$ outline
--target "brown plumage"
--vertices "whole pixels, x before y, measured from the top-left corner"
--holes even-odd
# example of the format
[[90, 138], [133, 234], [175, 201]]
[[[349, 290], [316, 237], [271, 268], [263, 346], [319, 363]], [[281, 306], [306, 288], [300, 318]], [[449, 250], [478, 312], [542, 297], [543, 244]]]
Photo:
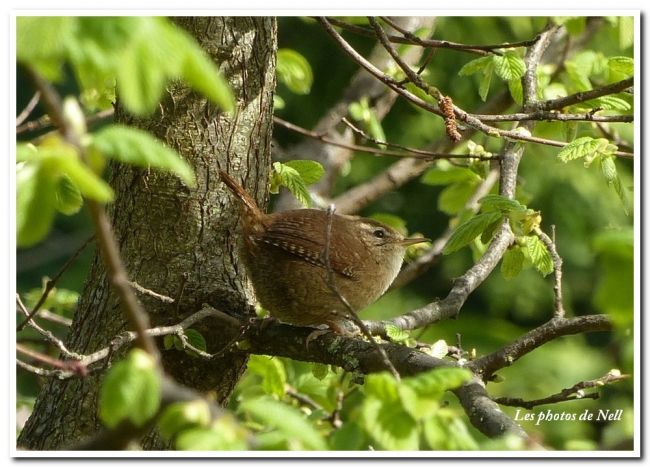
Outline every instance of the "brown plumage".
[[[339, 330], [338, 324], [349, 311], [327, 285], [327, 271], [324, 253], [327, 237], [328, 215], [326, 211], [311, 209], [301, 209], [269, 214], [262, 214], [251, 196], [227, 173], [220, 171], [220, 177], [240, 201], [242, 216], [242, 236], [241, 253], [259, 302], [275, 317], [285, 322], [297, 325], [311, 325], [328, 324], [333, 330]], [[405, 239], [399, 232], [377, 221], [353, 216], [332, 214], [329, 261], [336, 287], [356, 311], [362, 310], [384, 293], [399, 271], [406, 246], [426, 239]]]

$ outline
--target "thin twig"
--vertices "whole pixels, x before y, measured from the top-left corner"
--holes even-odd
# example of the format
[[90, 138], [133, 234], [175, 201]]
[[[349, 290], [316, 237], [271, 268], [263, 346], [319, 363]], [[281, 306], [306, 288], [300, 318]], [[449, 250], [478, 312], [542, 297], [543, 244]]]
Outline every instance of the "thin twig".
[[293, 387], [288, 387], [286, 390], [286, 394], [290, 397], [294, 399], [299, 402], [299, 403], [308, 407], [314, 411], [324, 411], [323, 407], [307, 395], [300, 393]]
[[323, 142], [331, 145], [355, 151], [364, 152], [384, 156], [390, 156], [428, 160], [445, 159], [470, 159], [483, 160], [487, 157], [468, 154], [456, 154], [432, 152], [424, 150], [411, 148], [390, 143], [382, 142], [377, 142], [374, 144], [384, 145], [394, 147], [398, 147], [408, 152], [386, 150], [365, 146], [343, 143], [333, 139], [323, 134], [311, 131], [275, 116], [274, 115], [273, 122], [297, 133]]
[[531, 120], [540, 121], [579, 121], [609, 123], [629, 123], [634, 121], [634, 115], [611, 115], [603, 116], [595, 115], [590, 112], [578, 114], [567, 114], [554, 111], [538, 111], [534, 113], [519, 113], [511, 114], [489, 115], [473, 114], [474, 117], [484, 122], [498, 122], [521, 121], [527, 121]]
[[30, 320], [37, 314], [41, 307], [45, 302], [48, 296], [60, 278], [84, 250], [89, 243], [94, 240], [94, 235], [91, 235], [74, 253], [65, 263], [53, 278], [46, 282], [45, 287], [41, 296], [30, 313], [27, 316], [17, 327], [17, 332], [21, 331]]
[[35, 351], [17, 342], [15, 346], [17, 352], [30, 357], [60, 370], [84, 377], [88, 371], [85, 365], [81, 362], [77, 360], [58, 360], [40, 352]]
[[348, 312], [345, 317], [352, 320], [360, 328], [362, 332], [374, 346], [381, 358], [383, 363], [396, 380], [400, 381], [400, 376], [381, 345], [377, 343], [372, 335], [361, 319], [357, 316], [356, 311], [351, 305], [345, 296], [342, 295], [335, 282], [334, 271], [331, 266], [330, 259], [331, 233], [334, 213], [334, 205], [330, 205], [327, 211], [327, 217], [325, 243], [323, 254], [323, 258], [327, 272], [326, 281], [328, 286]]
[[[31, 327], [44, 337], [47, 341], [57, 347], [61, 353], [63, 355], [68, 358], [79, 360], [83, 359], [83, 355], [77, 353], [69, 350], [65, 345], [62, 340], [58, 338], [50, 331], [43, 328], [36, 323], [34, 319], [28, 321], [30, 327]], [[25, 315], [27, 315], [27, 310], [22, 301], [19, 294], [16, 294], [16, 300], [17, 308]]]
[[[325, 17], [316, 18], [344, 52], [348, 54], [353, 60], [394, 91], [415, 105], [441, 117], [445, 117], [444, 113], [439, 109], [408, 91], [398, 82], [378, 69], [355, 50], [332, 26]], [[473, 115], [454, 105], [453, 109], [456, 116], [459, 121], [491, 137], [502, 138], [513, 141], [521, 141], [557, 147], [564, 147], [570, 143], [533, 136], [528, 132], [523, 132], [512, 130], [505, 130], [487, 125]], [[617, 150], [613, 155], [623, 158], [633, 158], [633, 154]]]
[[542, 102], [539, 106], [539, 110], [558, 110], [568, 106], [583, 102], [603, 96], [617, 93], [633, 86], [634, 84], [634, 78], [633, 77], [591, 90], [577, 93], [564, 97], [552, 100]]
[[[531, 45], [536, 39], [525, 41], [507, 43], [478, 45], [457, 43], [443, 40], [425, 39], [421, 39], [405, 30], [401, 29], [400, 31], [404, 36], [398, 36], [390, 35], [389, 38], [391, 42], [406, 44], [419, 45], [425, 47], [451, 49], [483, 55], [487, 55], [490, 53], [500, 54], [496, 50], [501, 49], [524, 47]], [[367, 28], [350, 24], [332, 17], [326, 19], [331, 23], [335, 25], [359, 34], [370, 37], [374, 37], [373, 31]], [[390, 25], [397, 29], [393, 21]]]
[[[46, 114], [36, 120], [30, 121], [16, 127], [16, 134], [18, 135], [24, 133], [52, 127], [53, 125], [50, 115]], [[97, 122], [108, 118], [114, 115], [114, 108], [109, 108], [88, 116], [86, 119], [86, 125], [89, 126]]]
[[175, 301], [173, 298], [163, 295], [148, 289], [140, 285], [134, 281], [130, 281], [129, 284], [136, 290], [141, 293], [152, 297], [165, 303], [174, 303]]
[[562, 290], [562, 267], [563, 261], [557, 250], [555, 242], [555, 226], [551, 226], [553, 238], [551, 238], [538, 227], [536, 227], [533, 231], [540, 239], [549, 252], [553, 263], [554, 277], [554, 313], [555, 317], [563, 318], [565, 315], [565, 311], [563, 303]]
[[[158, 359], [159, 353], [154, 341], [145, 333], [149, 326], [149, 317], [138, 301], [129, 284], [127, 273], [120, 256], [119, 248], [108, 217], [102, 205], [93, 200], [88, 199], [86, 203], [95, 228], [96, 241], [103, 257], [109, 279], [122, 307], [126, 318], [135, 330], [138, 336], [137, 342], [139, 346], [153, 357]], [[44, 104], [54, 124], [67, 142], [76, 148], [80, 155], [82, 160], [86, 160], [86, 150], [72, 126], [66, 121], [60, 96], [51, 84], [44, 79], [32, 68], [28, 68], [29, 75], [42, 95]]]
[[20, 126], [29, 116], [32, 112], [38, 103], [40, 99], [40, 92], [36, 91], [26, 106], [16, 118], [16, 127]]
[[536, 406], [574, 400], [587, 399], [599, 399], [599, 392], [585, 394], [584, 389], [601, 387], [607, 384], [611, 384], [621, 381], [630, 377], [630, 375], [622, 374], [617, 370], [612, 370], [605, 375], [597, 379], [579, 382], [574, 385], [548, 397], [532, 400], [526, 400], [519, 398], [501, 397], [493, 399], [497, 404], [518, 407], [522, 407], [530, 410]]

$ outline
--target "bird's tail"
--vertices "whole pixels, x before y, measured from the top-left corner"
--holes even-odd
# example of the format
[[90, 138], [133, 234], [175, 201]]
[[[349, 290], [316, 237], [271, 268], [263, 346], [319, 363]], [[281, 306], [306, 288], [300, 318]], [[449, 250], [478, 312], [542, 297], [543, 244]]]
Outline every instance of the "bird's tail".
[[256, 217], [261, 215], [261, 212], [255, 201], [247, 191], [227, 173], [225, 171], [219, 170], [219, 174], [221, 179], [235, 196], [239, 199], [244, 206], [246, 210]]

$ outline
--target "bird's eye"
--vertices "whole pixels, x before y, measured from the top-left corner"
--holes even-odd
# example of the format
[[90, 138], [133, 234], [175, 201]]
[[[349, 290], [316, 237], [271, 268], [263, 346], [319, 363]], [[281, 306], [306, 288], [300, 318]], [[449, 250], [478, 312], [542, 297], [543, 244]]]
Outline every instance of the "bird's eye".
[[384, 230], [382, 229], [378, 229], [373, 232], [373, 235], [378, 238], [384, 238], [386, 234]]

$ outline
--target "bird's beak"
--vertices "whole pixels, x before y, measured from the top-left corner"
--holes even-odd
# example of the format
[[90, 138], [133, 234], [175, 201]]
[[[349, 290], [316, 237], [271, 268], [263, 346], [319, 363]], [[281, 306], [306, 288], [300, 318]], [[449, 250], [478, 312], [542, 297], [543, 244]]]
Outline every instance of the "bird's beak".
[[410, 238], [406, 238], [400, 241], [399, 243], [404, 246], [406, 246], [424, 242], [430, 242], [431, 240], [427, 238], [421, 237], [412, 237]]

